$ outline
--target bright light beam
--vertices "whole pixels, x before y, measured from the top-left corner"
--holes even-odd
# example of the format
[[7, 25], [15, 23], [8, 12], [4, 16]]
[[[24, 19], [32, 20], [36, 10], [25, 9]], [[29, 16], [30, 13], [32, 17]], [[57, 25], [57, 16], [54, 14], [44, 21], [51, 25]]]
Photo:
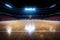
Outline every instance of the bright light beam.
[[12, 8], [12, 6], [8, 4], [5, 4], [6, 7], [11, 8]]

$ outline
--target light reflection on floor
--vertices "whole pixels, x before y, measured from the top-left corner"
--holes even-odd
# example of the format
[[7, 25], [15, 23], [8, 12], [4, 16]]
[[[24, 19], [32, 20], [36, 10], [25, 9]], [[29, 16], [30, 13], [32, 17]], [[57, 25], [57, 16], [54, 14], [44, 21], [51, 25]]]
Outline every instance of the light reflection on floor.
[[[60, 39], [60, 22], [59, 21], [55, 21], [41, 20], [13, 20], [11, 21], [1, 21], [0, 24], [0, 28], [1, 26], [0, 31], [0, 40], [56, 40]], [[34, 23], [33, 24], [35, 25], [35, 29], [33, 33], [30, 35], [29, 36], [28, 32], [25, 31], [25, 25], [29, 23], [30, 24]], [[32, 28], [31, 27], [31, 29], [32, 29]]]

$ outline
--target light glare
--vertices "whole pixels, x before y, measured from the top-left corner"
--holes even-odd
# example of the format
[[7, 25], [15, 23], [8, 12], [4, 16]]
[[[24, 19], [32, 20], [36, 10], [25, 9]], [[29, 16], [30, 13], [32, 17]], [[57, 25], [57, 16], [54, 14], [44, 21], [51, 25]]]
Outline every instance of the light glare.
[[6, 4], [4, 5], [10, 8], [12, 8], [12, 6], [8, 4]]
[[25, 11], [35, 11], [37, 9], [33, 8], [25, 8]]
[[24, 13], [32, 14], [36, 12], [36, 8], [24, 8]]
[[26, 24], [25, 28], [26, 32], [28, 32], [30, 35], [33, 31], [34, 33], [35, 27], [35, 26], [36, 25], [32, 24], [28, 23], [30, 24]]
[[7, 27], [7, 29], [6, 29], [8, 34], [10, 35], [12, 30], [12, 28], [11, 27]]
[[56, 6], [56, 4], [54, 4], [49, 7], [52, 8]]

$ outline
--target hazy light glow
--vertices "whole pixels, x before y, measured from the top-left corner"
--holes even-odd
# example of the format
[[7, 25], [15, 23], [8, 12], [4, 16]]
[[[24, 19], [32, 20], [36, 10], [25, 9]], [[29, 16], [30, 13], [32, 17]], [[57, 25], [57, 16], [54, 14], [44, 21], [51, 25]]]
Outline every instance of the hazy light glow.
[[56, 6], [56, 4], [54, 4], [49, 7], [52, 8]]
[[30, 13], [35, 13], [36, 12], [36, 8], [24, 8], [24, 12], [27, 13], [32, 14]]
[[12, 8], [12, 6], [8, 4], [5, 4], [5, 6], [9, 7], [7, 8]]
[[35, 8], [25, 8], [25, 11], [35, 11], [37, 9]]
[[26, 24], [25, 28], [26, 32], [28, 32], [30, 34], [35, 31], [35, 25], [33, 24]]
[[8, 34], [10, 35], [12, 31], [12, 28], [11, 27], [7, 27], [7, 29], [6, 29]]

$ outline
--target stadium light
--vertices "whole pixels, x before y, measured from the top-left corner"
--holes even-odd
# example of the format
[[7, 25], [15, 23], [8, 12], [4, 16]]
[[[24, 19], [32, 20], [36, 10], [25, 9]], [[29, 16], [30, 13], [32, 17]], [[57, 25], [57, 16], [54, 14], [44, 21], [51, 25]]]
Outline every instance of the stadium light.
[[56, 6], [56, 4], [54, 4], [49, 7], [52, 8]]
[[36, 8], [28, 7], [26, 8], [24, 8], [24, 13], [32, 14], [36, 12]]
[[11, 8], [13, 7], [9, 4], [5, 4], [6, 7]]

